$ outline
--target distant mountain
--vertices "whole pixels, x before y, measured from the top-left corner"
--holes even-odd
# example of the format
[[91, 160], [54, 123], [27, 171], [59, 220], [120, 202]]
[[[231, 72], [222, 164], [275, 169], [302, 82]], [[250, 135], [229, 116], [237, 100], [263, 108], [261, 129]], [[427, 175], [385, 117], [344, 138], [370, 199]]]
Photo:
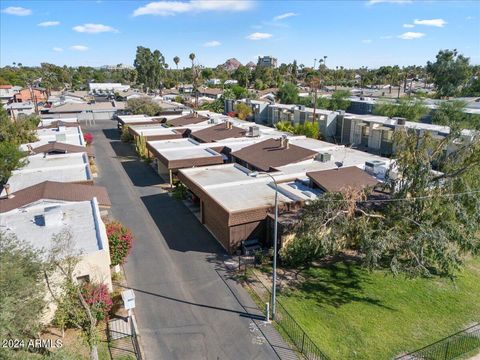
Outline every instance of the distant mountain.
[[229, 59], [225, 62], [225, 63], [221, 65], [225, 70], [229, 71], [233, 71], [235, 70], [242, 65], [237, 59], [233, 58]]

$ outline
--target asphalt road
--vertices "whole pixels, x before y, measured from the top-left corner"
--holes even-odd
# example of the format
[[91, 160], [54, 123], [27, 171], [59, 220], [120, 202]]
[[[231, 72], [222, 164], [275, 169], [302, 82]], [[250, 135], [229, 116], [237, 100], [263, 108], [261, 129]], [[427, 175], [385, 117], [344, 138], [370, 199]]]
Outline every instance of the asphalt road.
[[136, 239], [133, 250], [125, 266], [128, 285], [135, 290], [136, 298], [136, 316], [142, 341], [147, 359], [211, 359], [215, 360], [234, 359], [277, 359], [277, 352], [259, 333], [254, 322], [246, 312], [256, 308], [246, 291], [224, 272], [223, 264], [226, 254], [211, 235], [182, 203], [172, 198], [157, 186], [163, 181], [150, 167], [137, 159], [130, 145], [121, 143], [115, 122], [103, 121], [87, 129], [93, 134], [97, 166], [99, 173], [96, 183], [107, 187], [112, 204], [111, 215], [133, 230]]

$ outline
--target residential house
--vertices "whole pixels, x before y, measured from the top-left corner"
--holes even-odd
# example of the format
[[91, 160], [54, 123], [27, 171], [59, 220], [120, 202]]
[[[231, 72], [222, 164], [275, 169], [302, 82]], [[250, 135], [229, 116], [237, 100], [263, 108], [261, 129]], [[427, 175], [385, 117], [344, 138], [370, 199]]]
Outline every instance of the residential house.
[[[93, 184], [93, 177], [90, 169], [88, 156], [85, 152], [81, 153], [47, 154], [46, 152], [28, 156], [27, 159], [28, 163], [23, 167], [13, 171], [8, 181], [8, 192], [15, 195], [16, 192], [31, 186], [47, 181], [52, 181], [82, 184]], [[7, 189], [3, 189], [0, 196], [6, 196]]]
[[[36, 196], [32, 198], [32, 202], [28, 203], [29, 200], [22, 201], [23, 206], [3, 212], [4, 200], [1, 200], [2, 212], [0, 219], [0, 231], [14, 235], [19, 239], [28, 242], [35, 248], [44, 250], [48, 256], [48, 252], [55, 244], [55, 237], [62, 236], [68, 236], [73, 247], [68, 250], [79, 254], [79, 261], [74, 268], [73, 277], [78, 282], [92, 282], [105, 284], [109, 290], [113, 291], [110, 269], [111, 264], [108, 241], [105, 226], [101, 219], [98, 201], [96, 197], [87, 200], [83, 200], [86, 196], [78, 196], [82, 201], [76, 201], [49, 199], [41, 199]], [[45, 296], [48, 306], [45, 313], [39, 315], [45, 324], [52, 320], [56, 309], [56, 305], [46, 285], [45, 290]], [[54, 291], [58, 291], [60, 285], [59, 280], [63, 277], [58, 273], [54, 273], [49, 279], [48, 285]]]
[[16, 94], [22, 89], [20, 86], [4, 85], [0, 85], [0, 104], [4, 104], [9, 102], [13, 100], [15, 94]]
[[16, 102], [33, 102], [41, 106], [43, 106], [47, 101], [47, 93], [45, 89], [35, 88], [33, 89], [25, 88], [14, 94], [13, 101]]

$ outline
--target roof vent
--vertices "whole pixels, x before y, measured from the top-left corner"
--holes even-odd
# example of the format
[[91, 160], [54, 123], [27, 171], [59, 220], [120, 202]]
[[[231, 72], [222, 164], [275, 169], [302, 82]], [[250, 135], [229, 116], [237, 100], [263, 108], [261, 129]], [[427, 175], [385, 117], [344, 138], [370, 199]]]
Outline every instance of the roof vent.
[[315, 160], [319, 161], [324, 163], [330, 161], [331, 159], [331, 154], [327, 152], [323, 152], [325, 153], [319, 153], [315, 156]]

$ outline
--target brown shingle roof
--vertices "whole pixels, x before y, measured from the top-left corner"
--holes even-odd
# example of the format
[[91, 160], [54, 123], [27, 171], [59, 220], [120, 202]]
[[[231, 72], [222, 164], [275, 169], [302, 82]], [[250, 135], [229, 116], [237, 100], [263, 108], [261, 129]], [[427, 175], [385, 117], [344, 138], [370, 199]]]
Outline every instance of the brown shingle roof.
[[178, 127], [192, 124], [196, 124], [207, 120], [209, 118], [201, 115], [196, 115], [192, 113], [193, 114], [189, 114], [167, 121], [167, 124], [170, 126]]
[[111, 204], [106, 188], [98, 186], [70, 183], [66, 183], [50, 181], [47, 181], [37, 184], [15, 192], [13, 198], [4, 198], [0, 199], [0, 213], [6, 212], [26, 205], [42, 199], [70, 201], [85, 201], [90, 200], [96, 197], [100, 206], [111, 206]]
[[355, 166], [349, 167], [329, 170], [309, 172], [306, 175], [310, 178], [312, 182], [325, 191], [330, 192], [340, 192], [349, 188], [360, 190], [377, 185], [379, 182], [374, 178], [364, 171]]
[[221, 140], [230, 138], [234, 138], [245, 137], [246, 130], [238, 127], [233, 126], [227, 129], [226, 125], [227, 124], [224, 123], [213, 126], [197, 131], [190, 136], [200, 142], [206, 143], [213, 142]]
[[77, 153], [86, 152], [88, 156], [94, 156], [93, 150], [91, 146], [87, 147], [69, 144], [55, 141], [56, 142], [51, 142], [37, 147], [32, 150], [36, 153]]
[[262, 142], [245, 147], [237, 151], [231, 153], [231, 156], [246, 163], [252, 167], [261, 171], [271, 171], [272, 168], [286, 165], [306, 160], [311, 159], [317, 154], [315, 151], [309, 150], [289, 143], [288, 149], [286, 146], [281, 147], [281, 139], [269, 139]]

